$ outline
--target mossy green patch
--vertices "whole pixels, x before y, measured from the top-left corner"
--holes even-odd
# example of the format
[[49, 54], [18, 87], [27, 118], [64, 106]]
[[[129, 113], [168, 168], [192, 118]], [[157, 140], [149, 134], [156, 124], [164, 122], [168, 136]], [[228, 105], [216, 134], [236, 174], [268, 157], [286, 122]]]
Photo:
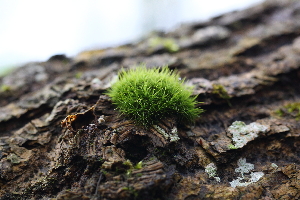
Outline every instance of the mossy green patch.
[[136, 169], [141, 169], [143, 165], [143, 162], [141, 161], [137, 163], [134, 167]]
[[281, 117], [283, 117], [285, 115], [290, 115], [296, 119], [296, 120], [300, 120], [300, 102], [296, 102], [294, 103], [290, 103], [275, 111], [275, 114]]
[[0, 91], [1, 92], [6, 92], [11, 91], [11, 87], [8, 85], [3, 84], [2, 86], [1, 84]]
[[176, 52], [180, 49], [179, 46], [174, 39], [170, 38], [154, 37], [149, 40], [149, 44], [150, 48], [155, 48], [159, 46], [160, 46], [164, 47], [167, 51], [171, 53]]
[[76, 80], [77, 79], [80, 79], [82, 77], [83, 73], [81, 72], [77, 72], [75, 75]]
[[218, 97], [226, 100], [229, 106], [231, 106], [231, 104], [229, 100], [231, 97], [229, 96], [227, 91], [223, 85], [219, 84], [215, 84], [213, 85], [213, 89], [212, 93], [218, 95]]
[[191, 123], [204, 111], [201, 109], [194, 106], [197, 104], [196, 97], [191, 97], [193, 89], [190, 87], [184, 84], [184, 79], [180, 79], [178, 73], [171, 71], [168, 67], [147, 69], [144, 65], [138, 67], [127, 71], [123, 70], [119, 73], [118, 80], [111, 87], [106, 94], [112, 98], [112, 102], [116, 105], [118, 110], [124, 115], [141, 125], [148, 127], [157, 123], [161, 120], [166, 118], [175, 117], [181, 123]]

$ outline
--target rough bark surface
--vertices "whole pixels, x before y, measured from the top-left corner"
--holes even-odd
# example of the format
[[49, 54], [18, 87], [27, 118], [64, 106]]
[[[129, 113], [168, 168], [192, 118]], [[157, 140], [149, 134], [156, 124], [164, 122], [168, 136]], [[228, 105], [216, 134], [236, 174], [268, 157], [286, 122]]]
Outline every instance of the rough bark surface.
[[[300, 199], [300, 86], [300, 2], [295, 0], [278, 1], [270, 0], [260, 5], [241, 11], [230, 13], [216, 17], [207, 22], [183, 25], [170, 33], [156, 33], [137, 43], [107, 49], [84, 52], [73, 58], [68, 58], [62, 55], [53, 56], [48, 61], [39, 63], [30, 63], [1, 78], [0, 111], [0, 199], [131, 199]], [[144, 62], [148, 67], [168, 65], [172, 69], [177, 69], [182, 77], [186, 77], [187, 83], [194, 86], [194, 94], [198, 96], [199, 105], [206, 111], [192, 126], [178, 125], [174, 119], [166, 119], [151, 129], [144, 129], [119, 114], [108, 97], [104, 93], [121, 68], [128, 68]], [[163, 135], [178, 133], [180, 140], [173, 142]]]

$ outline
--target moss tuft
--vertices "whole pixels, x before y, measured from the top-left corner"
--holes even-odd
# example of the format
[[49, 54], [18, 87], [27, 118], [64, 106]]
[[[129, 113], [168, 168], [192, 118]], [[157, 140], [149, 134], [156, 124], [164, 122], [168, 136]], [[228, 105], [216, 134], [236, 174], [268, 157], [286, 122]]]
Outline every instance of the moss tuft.
[[2, 86], [1, 84], [0, 91], [1, 92], [6, 92], [11, 91], [11, 87], [8, 85], [3, 84]]
[[230, 107], [231, 106], [232, 106], [229, 100], [231, 98], [228, 93], [224, 86], [220, 84], [215, 84], [213, 85], [213, 89], [212, 93], [215, 94], [216, 94], [220, 97], [219, 98], [225, 99]]
[[297, 120], [300, 120], [300, 102], [293, 102], [295, 103], [290, 103], [279, 109], [275, 111], [275, 114], [281, 117], [283, 117], [285, 115], [289, 115], [293, 117]]
[[155, 124], [160, 120], [171, 117], [176, 117], [180, 123], [190, 123], [194, 121], [203, 110], [194, 106], [199, 102], [195, 101], [196, 97], [191, 97], [192, 92], [192, 88], [185, 85], [184, 80], [180, 80], [178, 73], [170, 71], [168, 67], [148, 69], [144, 66], [141, 66], [127, 71], [123, 70], [119, 73], [118, 81], [114, 83], [107, 93], [107, 95], [111, 97], [113, 102], [121, 113], [139, 124], [147, 127]]
[[149, 44], [150, 48], [152, 48], [153, 49], [158, 47], [161, 46], [169, 52], [172, 53], [179, 51], [180, 47], [179, 46], [174, 39], [170, 38], [154, 37], [149, 40]]

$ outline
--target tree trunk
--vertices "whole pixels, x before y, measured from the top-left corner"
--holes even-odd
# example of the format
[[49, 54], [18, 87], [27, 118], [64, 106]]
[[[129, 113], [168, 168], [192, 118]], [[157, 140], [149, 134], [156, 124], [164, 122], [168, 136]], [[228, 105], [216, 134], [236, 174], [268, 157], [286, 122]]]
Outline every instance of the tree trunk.
[[[1, 78], [0, 113], [0, 199], [155, 199], [300, 199], [300, 126], [299, 122], [300, 116], [300, 2], [292, 0], [281, 1], [269, 0], [262, 4], [245, 10], [230, 13], [216, 17], [207, 22], [186, 24], [169, 33], [156, 33], [137, 43], [107, 49], [83, 52], [74, 58], [68, 58], [63, 55], [57, 55], [42, 63], [30, 63]], [[205, 111], [192, 126], [178, 124], [175, 119], [165, 119], [156, 126], [146, 129], [119, 114], [109, 97], [104, 94], [122, 67], [126, 69], [142, 63], [148, 67], [168, 65], [172, 69], [177, 69], [181, 77], [185, 77], [187, 84], [192, 84], [200, 107]], [[174, 142], [167, 137], [172, 134], [178, 134], [179, 140]]]

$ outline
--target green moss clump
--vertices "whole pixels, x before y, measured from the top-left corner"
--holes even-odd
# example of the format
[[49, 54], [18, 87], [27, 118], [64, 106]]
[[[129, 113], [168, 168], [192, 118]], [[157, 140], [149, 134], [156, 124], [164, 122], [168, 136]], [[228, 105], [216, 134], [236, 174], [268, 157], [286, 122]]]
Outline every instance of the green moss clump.
[[106, 94], [111, 97], [113, 102], [121, 113], [141, 125], [148, 127], [155, 124], [160, 120], [171, 117], [176, 117], [180, 123], [191, 123], [196, 119], [203, 110], [194, 106], [199, 102], [195, 101], [196, 97], [191, 97], [192, 92], [192, 88], [185, 85], [184, 80], [180, 80], [178, 73], [170, 71], [168, 67], [148, 69], [144, 66], [140, 66], [136, 68], [128, 71], [122, 70], [119, 74], [118, 80], [111, 87]]
[[285, 115], [286, 114], [293, 116], [296, 120], [300, 120], [300, 102], [296, 102], [294, 103], [290, 103], [286, 105], [282, 108], [279, 109], [275, 111], [275, 115], [276, 114], [281, 117]]
[[149, 40], [149, 44], [150, 48], [155, 48], [161, 46], [169, 52], [172, 53], [179, 51], [180, 47], [179, 46], [174, 39], [170, 38], [154, 37]]
[[227, 91], [223, 85], [218, 84], [214, 84], [213, 86], [213, 90], [212, 92], [213, 94], [217, 94], [220, 98], [228, 100], [229, 98], [230, 100], [230, 97], [227, 92]]
[[227, 91], [223, 85], [219, 84], [215, 84], [213, 85], [213, 89], [212, 93], [215, 94], [216, 94], [221, 98], [226, 100], [229, 106], [232, 106], [229, 100], [231, 97], [229, 96]]
[[2, 86], [1, 84], [0, 91], [1, 92], [6, 92], [11, 91], [11, 87], [8, 85], [3, 84]]
[[293, 114], [294, 115], [296, 120], [299, 120], [300, 118], [300, 102], [296, 102], [298, 103], [292, 103], [285, 106], [285, 107], [289, 113]]
[[284, 111], [282, 109], [278, 109], [273, 112], [278, 116], [281, 117], [285, 116], [284, 115]]
[[81, 72], [77, 72], [75, 75], [76, 80], [77, 79], [80, 79], [82, 77], [83, 73]]

